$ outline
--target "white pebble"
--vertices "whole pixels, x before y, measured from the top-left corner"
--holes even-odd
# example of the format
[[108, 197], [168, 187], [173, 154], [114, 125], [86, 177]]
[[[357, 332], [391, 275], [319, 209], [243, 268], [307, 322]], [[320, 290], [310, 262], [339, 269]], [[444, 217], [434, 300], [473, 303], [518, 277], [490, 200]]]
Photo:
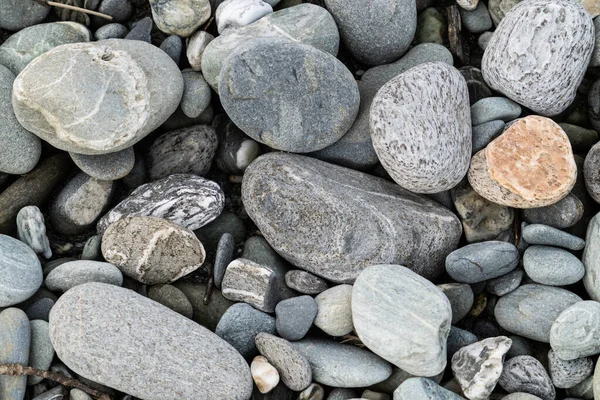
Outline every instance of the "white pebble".
[[203, 53], [206, 48], [211, 41], [214, 40], [214, 36], [204, 31], [196, 31], [192, 36], [188, 38], [186, 44], [187, 48], [186, 52], [186, 56], [191, 67], [196, 71], [201, 71], [201, 66]]
[[269, 392], [276, 387], [280, 380], [279, 373], [268, 361], [264, 356], [256, 356], [251, 363], [251, 373], [254, 381], [260, 392], [264, 394]]
[[233, 27], [242, 27], [248, 25], [273, 12], [271, 5], [261, 0], [226, 0], [217, 7], [215, 17], [218, 32], [222, 33], [225, 29]]

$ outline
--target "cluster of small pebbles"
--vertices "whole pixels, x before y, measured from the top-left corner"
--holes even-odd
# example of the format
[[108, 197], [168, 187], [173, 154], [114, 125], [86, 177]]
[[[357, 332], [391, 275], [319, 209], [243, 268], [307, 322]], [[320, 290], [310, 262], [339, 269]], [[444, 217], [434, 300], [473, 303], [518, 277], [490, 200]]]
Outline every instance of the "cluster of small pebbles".
[[55, 0], [0, 0], [0, 400], [588, 400], [600, 397], [600, 0]]

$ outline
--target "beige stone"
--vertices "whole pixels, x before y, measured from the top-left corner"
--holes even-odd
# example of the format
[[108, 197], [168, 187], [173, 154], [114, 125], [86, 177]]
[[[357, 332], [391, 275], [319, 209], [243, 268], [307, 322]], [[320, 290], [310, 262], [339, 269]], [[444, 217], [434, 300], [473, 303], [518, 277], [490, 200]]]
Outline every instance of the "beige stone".
[[251, 374], [256, 385], [260, 392], [264, 394], [269, 392], [276, 387], [280, 380], [279, 373], [268, 361], [264, 356], [256, 356], [251, 363]]

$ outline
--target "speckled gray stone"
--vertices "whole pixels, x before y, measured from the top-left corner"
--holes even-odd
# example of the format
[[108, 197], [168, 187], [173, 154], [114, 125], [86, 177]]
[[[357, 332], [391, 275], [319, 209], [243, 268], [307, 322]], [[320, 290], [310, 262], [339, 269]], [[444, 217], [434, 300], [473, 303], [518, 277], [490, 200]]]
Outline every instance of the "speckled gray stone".
[[472, 289], [468, 284], [456, 283], [450, 283], [446, 284], [436, 285], [446, 296], [450, 302], [452, 311], [452, 324], [455, 324], [467, 315], [473, 305], [474, 299], [474, 295]]
[[367, 350], [350, 345], [342, 344], [329, 339], [323, 339], [312, 338], [290, 343], [292, 347], [306, 357], [311, 365], [314, 381], [326, 385], [337, 387], [365, 387], [383, 381], [391, 375], [391, 367], [389, 363]]
[[[0, 363], [16, 363], [24, 365], [28, 365], [30, 352], [31, 334], [30, 324], [26, 315], [22, 310], [15, 308], [8, 308], [0, 313], [0, 342], [3, 344], [0, 348]], [[27, 381], [27, 376], [14, 376], [0, 375], [0, 398], [9, 400], [21, 400], [25, 398], [25, 393]]]
[[117, 180], [122, 178], [128, 174], [133, 169], [135, 161], [134, 147], [130, 147], [114, 153], [99, 155], [86, 155], [70, 153], [71, 158], [78, 167], [89, 176], [101, 180]]
[[123, 276], [120, 270], [112, 264], [104, 262], [84, 260], [63, 263], [49, 273], [45, 280], [46, 287], [51, 290], [64, 292], [78, 285], [89, 282], [101, 282], [114, 285], [121, 286], [123, 282]]
[[447, 350], [448, 358], [451, 359], [454, 354], [459, 350], [464, 347], [474, 343], [478, 341], [477, 336], [470, 332], [463, 329], [458, 328], [452, 325], [447, 340]]
[[287, 39], [259, 38], [245, 43], [235, 50], [222, 66], [219, 83], [219, 97], [224, 108], [231, 120], [250, 137], [275, 149], [303, 153], [319, 150], [333, 143], [342, 137], [351, 126], [357, 114], [360, 100], [357, 85], [350, 71], [336, 58], [309, 45], [291, 42]]
[[[88, 283], [76, 287], [62, 295], [50, 314], [50, 332], [52, 343], [59, 357], [70, 369], [86, 378], [141, 398], [175, 399], [201, 397], [208, 398], [249, 399], [252, 389], [252, 380], [248, 365], [236, 350], [213, 333], [171, 310], [130, 290], [100, 283]], [[81, 345], [76, 348], [71, 345], [75, 340]]]
[[150, 4], [153, 18], [159, 29], [165, 33], [184, 37], [188, 37], [209, 19], [211, 15], [211, 8], [209, 0], [178, 0], [172, 1], [150, 0]]
[[596, 355], [600, 353], [600, 303], [590, 300], [576, 303], [566, 309], [557, 317], [552, 326], [550, 333], [550, 344], [557, 356], [564, 360], [572, 360], [584, 357]]
[[558, 388], [570, 388], [580, 383], [593, 373], [594, 363], [592, 359], [588, 358], [582, 358], [566, 361], [558, 357], [554, 351], [550, 350], [548, 353], [548, 370], [553, 383]]
[[590, 149], [585, 158], [583, 171], [584, 173], [585, 185], [588, 193], [596, 202], [600, 202], [600, 144], [597, 143]]
[[519, 253], [517, 249], [513, 244], [501, 241], [487, 241], [485, 242], [470, 244], [454, 251], [447, 256], [446, 261], [446, 269], [449, 275], [455, 280], [459, 282], [474, 283], [501, 276], [511, 271], [518, 265], [519, 259]]
[[493, 24], [490, 15], [486, 6], [483, 2], [479, 1], [478, 5], [474, 10], [470, 11], [466, 10], [462, 8], [459, 8], [461, 19], [462, 24], [464, 28], [468, 31], [472, 33], [481, 33], [486, 31], [492, 28]]
[[499, 296], [503, 296], [519, 287], [523, 277], [524, 273], [523, 269], [516, 269], [508, 273], [499, 277], [488, 280], [485, 289], [490, 293]]
[[34, 251], [24, 243], [7, 235], [0, 234], [0, 274], [2, 278], [0, 285], [0, 307], [6, 307], [23, 302], [32, 296], [40, 287], [43, 279], [41, 265]]
[[544, 400], [554, 400], [556, 397], [556, 392], [551, 380], [543, 366], [538, 360], [530, 356], [517, 356], [505, 362], [500, 378], [498, 382], [501, 387], [508, 392], [526, 392], [537, 396]]
[[[426, 63], [410, 69], [388, 82], [379, 90], [372, 103], [370, 113], [370, 129], [374, 148], [384, 168], [400, 186], [417, 193], [435, 193], [452, 188], [462, 180], [468, 169], [472, 150], [471, 121], [469, 111], [466, 106], [468, 102], [468, 92], [465, 79], [456, 69], [442, 62]], [[425, 142], [421, 139], [425, 136], [429, 139]]]
[[583, 263], [576, 257], [568, 251], [558, 248], [549, 246], [533, 245], [525, 250], [523, 257], [523, 264], [526, 274], [534, 281], [546, 285], [560, 286], [572, 284], [579, 281], [584, 276], [585, 270]]
[[473, 127], [472, 132], [472, 154], [474, 154], [480, 150], [487, 146], [488, 143], [502, 133], [504, 129], [505, 125], [504, 121], [500, 120], [493, 120]]
[[317, 314], [317, 304], [311, 296], [305, 295], [282, 300], [275, 307], [277, 333], [283, 338], [290, 341], [299, 340], [303, 338], [312, 326]]
[[43, 256], [44, 258], [49, 259], [52, 255], [48, 238], [46, 234], [46, 229], [44, 217], [40, 210], [37, 206], [26, 206], [21, 209], [17, 216], [17, 230], [19, 240], [27, 244], [35, 253]]
[[191, 230], [195, 230], [214, 220], [222, 211], [224, 204], [224, 195], [218, 184], [200, 177], [189, 174], [174, 174], [162, 179], [140, 186], [99, 220], [97, 227], [98, 233], [103, 233], [109, 225], [127, 216], [151, 216], [166, 219]]
[[521, 232], [523, 238], [527, 243], [532, 244], [548, 245], [557, 246], [572, 250], [582, 250], [585, 246], [585, 242], [583, 239], [547, 225], [539, 224], [531, 224], [524, 227]]
[[565, 0], [557, 0], [550, 5], [544, 0], [522, 2], [514, 6], [498, 26], [485, 51], [482, 61], [482, 71], [485, 79], [489, 86], [522, 105], [541, 115], [557, 115], [566, 109], [575, 98], [575, 92], [583, 77], [593, 49], [594, 41], [594, 30], [591, 16], [576, 2]]
[[313, 373], [308, 359], [303, 355], [289, 342], [284, 339], [277, 337], [267, 333], [259, 333], [255, 339], [256, 346], [261, 354], [266, 357], [271, 364], [278, 370], [282, 382], [291, 389], [295, 391], [300, 391], [309, 386], [313, 378]]
[[522, 214], [525, 221], [532, 224], [545, 224], [560, 229], [564, 229], [573, 226], [582, 218], [584, 210], [583, 204], [575, 194], [569, 193], [566, 197], [554, 204], [545, 207], [526, 209], [522, 210]]
[[494, 310], [494, 314], [499, 325], [504, 329], [512, 333], [545, 343], [550, 343], [550, 332], [552, 325], [558, 316], [566, 309], [577, 302], [582, 301], [580, 297], [573, 293], [564, 289], [536, 284], [525, 284], [499, 299]]
[[504, 97], [488, 97], [480, 100], [471, 106], [471, 113], [472, 123], [474, 126], [497, 120], [501, 120], [507, 122], [518, 118], [521, 113], [521, 107], [513, 101]]
[[416, 377], [405, 380], [394, 392], [393, 395], [393, 400], [428, 400], [432, 399], [441, 400], [460, 400], [464, 398], [438, 385], [430, 379], [424, 378]]
[[[426, 198], [406, 191], [396, 185], [369, 175], [302, 156], [280, 153], [270, 153], [255, 160], [245, 172], [242, 187], [242, 198], [246, 211], [275, 250], [290, 262], [298, 267], [337, 283], [351, 283], [365, 266], [380, 263], [394, 263], [408, 265], [423, 276], [434, 277], [442, 272], [441, 266], [445, 256], [456, 247], [461, 229], [457, 218], [446, 209]], [[416, 251], [425, 243], [429, 246], [427, 252]], [[349, 197], [346, 192], [351, 188], [355, 196]], [[319, 244], [307, 249], [306, 242]]]
[[233, 237], [230, 233], [226, 232], [221, 237], [218, 243], [213, 269], [214, 284], [219, 288], [220, 288], [227, 267], [234, 257], [235, 245], [235, 241]]
[[45, 297], [36, 301], [25, 309], [27, 316], [30, 320], [34, 320], [38, 319], [41, 320], [48, 321], [49, 317], [49, 313], [55, 302], [52, 298]]
[[0, 7], [3, 11], [0, 17], [0, 29], [4, 29], [10, 31], [17, 31], [26, 27], [37, 24], [44, 20], [51, 10], [51, 7], [40, 4], [33, 0], [2, 0], [0, 3]]
[[[183, 47], [183, 42], [180, 36], [174, 35], [169, 35], [161, 44], [159, 48], [169, 55], [174, 62], [179, 65], [180, 60]], [[184, 83], [184, 94], [185, 92], [185, 81]]]
[[[31, 344], [29, 356], [29, 365], [44, 371], [50, 368], [54, 355], [54, 350], [50, 341], [49, 330], [49, 322], [42, 320], [34, 320], [30, 322], [31, 340]], [[27, 385], [34, 385], [41, 382], [44, 378], [37, 376], [27, 376]]]
[[[183, 91], [183, 80], [176, 64], [166, 54], [156, 47], [140, 41], [110, 39], [110, 40], [88, 43], [74, 43], [56, 47], [36, 58], [17, 76], [13, 88], [13, 107], [17, 118], [23, 127], [59, 149], [82, 154], [103, 154], [115, 152], [129, 147], [140, 140], [164, 122], [178, 107]], [[56, 65], [73, 65], [68, 74]]]
[[147, 166], [151, 180], [157, 180], [175, 174], [192, 174], [201, 176], [206, 174], [210, 168], [218, 146], [218, 141], [214, 128], [207, 125], [197, 125], [172, 131], [159, 136], [150, 147], [146, 161]]
[[[450, 302], [443, 292], [429, 281], [401, 265], [374, 265], [366, 268], [358, 277], [353, 287], [352, 298], [352, 317], [355, 330], [363, 344], [375, 353], [411, 374], [421, 376], [433, 376], [444, 370], [446, 363], [446, 340], [449, 332], [452, 315]], [[411, 348], [419, 347], [419, 354], [415, 355]], [[403, 324], [395, 323], [401, 319]]]
[[368, 65], [379, 65], [395, 61], [406, 52], [413, 39], [417, 26], [416, 5], [414, 0], [396, 0], [379, 3], [374, 3], [363, 0], [346, 1], [342, 0], [326, 0], [325, 5], [334, 18], [340, 30], [340, 34], [344, 43], [354, 57], [361, 62]]
[[331, 336], [338, 337], [351, 333], [354, 328], [352, 318], [352, 308], [351, 304], [352, 296], [352, 285], [337, 285], [320, 293], [315, 298], [317, 306], [317, 314], [313, 324]]
[[145, 17], [140, 20], [133, 23], [131, 30], [127, 34], [124, 39], [129, 40], [134, 40], [146, 42], [151, 44], [151, 33], [153, 25], [153, 20], [149, 17]]
[[582, 260], [585, 267], [585, 274], [583, 280], [587, 293], [589, 294], [592, 300], [600, 301], [600, 281], [599, 277], [600, 273], [600, 213], [594, 216], [588, 223], [586, 235], [586, 246], [583, 253]]
[[265, 313], [260, 311], [245, 303], [236, 303], [227, 309], [221, 318], [216, 328], [215, 333], [230, 344], [245, 357], [250, 357], [256, 354], [257, 350], [255, 343], [256, 336], [261, 332], [265, 332], [269, 334], [275, 334], [276, 330], [276, 325], [275, 318]]
[[328, 286], [326, 281], [308, 272], [300, 270], [290, 270], [285, 275], [285, 281], [287, 286], [296, 291], [305, 294], [315, 295], [323, 292], [327, 290]]
[[183, 95], [180, 106], [184, 114], [190, 118], [196, 118], [207, 108], [211, 100], [211, 88], [206, 82], [201, 73], [197, 72], [192, 69], [183, 70], [182, 72], [184, 83], [184, 88]]
[[125, 37], [129, 31], [125, 26], [119, 23], [110, 23], [99, 28], [95, 31], [94, 36], [96, 40], [119, 39]]

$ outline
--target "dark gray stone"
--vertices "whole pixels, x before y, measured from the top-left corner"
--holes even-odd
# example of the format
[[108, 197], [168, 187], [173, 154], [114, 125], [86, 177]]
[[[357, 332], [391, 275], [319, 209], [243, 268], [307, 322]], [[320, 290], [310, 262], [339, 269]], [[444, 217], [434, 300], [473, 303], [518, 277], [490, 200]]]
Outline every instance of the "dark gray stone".
[[[113, 17], [112, 22], [123, 23], [128, 21], [131, 16], [133, 12], [133, 8], [130, 0], [102, 0], [96, 11]], [[98, 17], [92, 17], [92, 24], [96, 26], [104, 25], [109, 23], [109, 21], [105, 19]]]
[[460, 400], [464, 398], [440, 386], [430, 379], [424, 378], [416, 377], [408, 379], [404, 382], [394, 391], [393, 400], [427, 400], [431, 399], [442, 400]]
[[469, 100], [471, 105], [484, 98], [491, 97], [492, 95], [491, 89], [487, 85], [480, 69], [473, 66], [462, 66], [459, 70], [467, 82], [467, 86], [469, 90]]
[[584, 212], [584, 208], [582, 203], [576, 195], [570, 192], [567, 196], [553, 205], [537, 208], [526, 209], [522, 210], [522, 214], [525, 221], [532, 224], [543, 224], [551, 226], [555, 228], [562, 229], [574, 226], [582, 217]]
[[6, 307], [23, 302], [31, 297], [40, 288], [43, 279], [41, 265], [35, 252], [28, 246], [24, 243], [7, 235], [0, 234], [0, 274], [2, 278], [0, 285], [0, 307]]
[[566, 389], [571, 388], [580, 383], [592, 374], [594, 369], [594, 363], [592, 359], [588, 358], [580, 358], [567, 361], [560, 359], [552, 349], [548, 353], [548, 366], [549, 374], [555, 387]]
[[557, 356], [566, 361], [573, 360], [584, 357], [596, 355], [600, 353], [600, 303], [591, 300], [587, 300], [573, 304], [562, 312], [553, 323], [550, 333], [550, 344]]
[[[170, 56], [176, 64], [180, 65], [179, 64], [183, 47], [183, 41], [179, 36], [175, 35], [170, 35], [161, 43], [160, 48], [162, 50]], [[185, 92], [185, 82], [184, 84], [184, 94]]]
[[473, 155], [487, 146], [489, 143], [503, 132], [505, 125], [504, 121], [500, 120], [493, 120], [473, 127], [472, 132], [472, 153]]
[[576, 236], [547, 225], [539, 224], [530, 224], [521, 229], [522, 238], [528, 243], [533, 244], [557, 246], [572, 250], [582, 250], [585, 246], [585, 241], [582, 239]]
[[223, 315], [234, 303], [224, 297], [219, 288], [213, 288], [208, 304], [204, 304], [204, 300], [207, 290], [207, 283], [188, 283], [178, 282], [173, 285], [182, 291], [186, 296], [192, 305], [193, 311], [193, 320], [199, 324], [204, 326], [210, 330], [215, 331], [217, 325]]
[[71, 158], [78, 167], [89, 176], [101, 180], [117, 180], [123, 178], [133, 169], [135, 162], [135, 156], [133, 147], [130, 147], [114, 153], [99, 155], [86, 155], [70, 153]]
[[452, 324], [455, 324], [468, 314], [474, 302], [474, 295], [472, 289], [468, 284], [456, 283], [445, 284], [437, 285], [447, 297], [450, 302], [452, 313]]
[[[598, 131], [591, 129], [587, 129], [579, 126], [566, 123], [559, 123], [559, 125], [564, 131], [567, 135], [571, 144], [574, 153], [582, 154], [586, 154], [594, 144], [598, 142]], [[598, 21], [600, 22], [600, 18]]]
[[584, 173], [585, 185], [588, 193], [596, 202], [600, 202], [600, 141], [590, 149], [585, 158], [583, 171]]
[[473, 126], [482, 124], [496, 120], [501, 120], [505, 122], [511, 121], [519, 117], [521, 113], [521, 107], [513, 101], [504, 97], [488, 97], [480, 100], [471, 106], [471, 117]]
[[0, 16], [0, 29], [4, 29], [10, 31], [17, 31], [30, 26], [42, 22], [50, 12], [51, 7], [40, 4], [33, 0], [2, 0], [0, 3], [0, 8], [2, 9], [2, 13]]
[[52, 255], [48, 238], [46, 234], [46, 229], [44, 217], [40, 210], [37, 206], [28, 206], [21, 209], [17, 216], [17, 230], [19, 240], [27, 244], [35, 253], [43, 256], [44, 258], [49, 259]]
[[[54, 355], [54, 349], [50, 340], [49, 327], [49, 323], [44, 320], [34, 320], [30, 322], [31, 342], [28, 365], [41, 370], [45, 371], [50, 368]], [[37, 376], [27, 376], [27, 385], [34, 385], [41, 382], [44, 378]]]
[[486, 290], [490, 293], [499, 296], [503, 296], [518, 288], [523, 278], [524, 273], [522, 269], [516, 269], [508, 273], [499, 277], [491, 279], [487, 281]]
[[60, 265], [49, 273], [45, 280], [46, 287], [51, 290], [64, 292], [78, 285], [89, 282], [101, 282], [118, 286], [121, 286], [123, 282], [123, 276], [120, 270], [112, 264], [104, 262], [84, 260], [66, 262]]
[[275, 308], [277, 333], [283, 338], [290, 341], [299, 340], [303, 338], [312, 326], [317, 314], [317, 304], [311, 296], [305, 295], [283, 300], [279, 302]]
[[101, 235], [94, 235], [87, 240], [83, 249], [81, 256], [81, 260], [93, 260], [100, 261], [102, 260], [101, 245], [102, 238]]
[[235, 241], [233, 237], [230, 233], [224, 233], [219, 240], [217, 248], [216, 253], [213, 269], [214, 284], [219, 288], [220, 288], [226, 269], [230, 262], [234, 259], [235, 245]]
[[468, 31], [472, 33], [481, 33], [486, 31], [492, 28], [493, 26], [492, 20], [485, 4], [480, 0], [477, 6], [474, 10], [469, 11], [459, 7], [462, 25]]
[[151, 33], [153, 25], [153, 21], [150, 17], [146, 17], [134, 23], [131, 29], [127, 34], [124, 39], [129, 40], [134, 40], [146, 42], [151, 44]]
[[259, 156], [262, 151], [258, 143], [246, 135], [232, 122], [228, 122], [222, 129], [218, 130], [219, 142], [219, 147], [217, 151], [216, 162], [219, 169], [226, 173], [234, 175], [243, 175], [243, 173], [250, 163]]
[[53, 299], [46, 297], [40, 299], [36, 301], [28, 307], [27, 307], [25, 311], [29, 320], [40, 320], [49, 321], [49, 313], [55, 303]]
[[523, 392], [532, 394], [539, 397], [543, 400], [554, 400], [556, 397], [556, 392], [551, 380], [543, 366], [539, 361], [530, 356], [518, 356], [506, 361], [498, 382], [501, 387], [509, 393], [516, 392]]
[[470, 332], [453, 326], [451, 326], [449, 334], [447, 341], [447, 351], [448, 359], [451, 359], [454, 354], [459, 350], [464, 347], [474, 343], [478, 341], [477, 336]]
[[533, 356], [533, 346], [532, 342], [528, 339], [521, 336], [515, 335], [510, 335], [509, 337], [512, 341], [511, 349], [507, 352], [506, 357], [507, 360], [513, 357], [524, 355]]
[[201, 73], [190, 69], [188, 69], [181, 72], [184, 80], [184, 88], [183, 95], [180, 106], [185, 115], [190, 118], [195, 118], [201, 115], [209, 105], [211, 100], [211, 89], [204, 79]]
[[595, 130], [600, 130], [600, 79], [593, 83], [589, 90], [588, 95], [588, 104], [589, 106], [588, 111], [589, 119], [592, 125]]
[[[28, 366], [30, 351], [31, 335], [30, 324], [26, 315], [22, 310], [15, 308], [8, 308], [0, 313], [0, 344], [0, 364], [16, 363]], [[27, 381], [27, 376], [16, 376], [0, 375], [0, 398], [20, 400], [24, 399]]]
[[235, 243], [242, 243], [246, 238], [246, 228], [242, 219], [235, 214], [224, 210], [216, 219], [199, 229], [195, 231], [196, 236], [201, 240], [207, 251], [216, 251], [221, 236], [225, 233], [229, 233], [233, 236]]
[[94, 36], [96, 40], [119, 39], [124, 38], [128, 34], [129, 30], [123, 25], [119, 23], [110, 23], [99, 28], [95, 31]]
[[285, 275], [285, 279], [286, 285], [292, 289], [304, 294], [316, 295], [328, 289], [328, 286], [326, 281], [308, 272], [300, 270], [290, 270]]
[[567, 394], [578, 399], [587, 399], [591, 400], [594, 399], [593, 386], [593, 377], [589, 377], [579, 384], [567, 390]]
[[133, 190], [144, 184], [148, 182], [148, 175], [146, 169], [145, 161], [143, 157], [138, 153], [140, 152], [135, 152], [135, 160], [133, 169], [131, 170], [129, 174], [122, 178], [121, 182], [122, 182], [131, 190]]
[[586, 246], [583, 253], [582, 260], [585, 267], [585, 274], [583, 280], [583, 282], [587, 292], [592, 300], [600, 301], [600, 233], [600, 213], [597, 213], [589, 222], [586, 234]]
[[193, 308], [190, 302], [184, 293], [179, 289], [171, 285], [165, 284], [160, 285], [154, 285], [148, 288], [148, 298], [153, 300], [190, 319], [193, 317]]
[[515, 269], [519, 261], [519, 253], [517, 249], [513, 244], [501, 241], [487, 241], [485, 242], [470, 244], [458, 249], [449, 254], [446, 259], [446, 269], [449, 275], [455, 280], [459, 282], [474, 283], [501, 276]]
[[354, 389], [344, 388], [334, 388], [329, 394], [327, 398], [327, 400], [346, 400], [358, 398], [360, 396], [358, 391]]
[[584, 265], [579, 259], [569, 252], [559, 248], [549, 246], [533, 245], [525, 250], [523, 257], [523, 266], [529, 278], [538, 283], [546, 285], [561, 286], [573, 284], [583, 278], [585, 271]]
[[270, 334], [275, 334], [276, 330], [276, 325], [275, 318], [265, 313], [260, 311], [245, 303], [236, 303], [227, 309], [216, 326], [215, 333], [230, 344], [243, 356], [247, 358], [256, 354], [257, 350], [255, 342], [255, 338], [259, 333], [264, 332]]

